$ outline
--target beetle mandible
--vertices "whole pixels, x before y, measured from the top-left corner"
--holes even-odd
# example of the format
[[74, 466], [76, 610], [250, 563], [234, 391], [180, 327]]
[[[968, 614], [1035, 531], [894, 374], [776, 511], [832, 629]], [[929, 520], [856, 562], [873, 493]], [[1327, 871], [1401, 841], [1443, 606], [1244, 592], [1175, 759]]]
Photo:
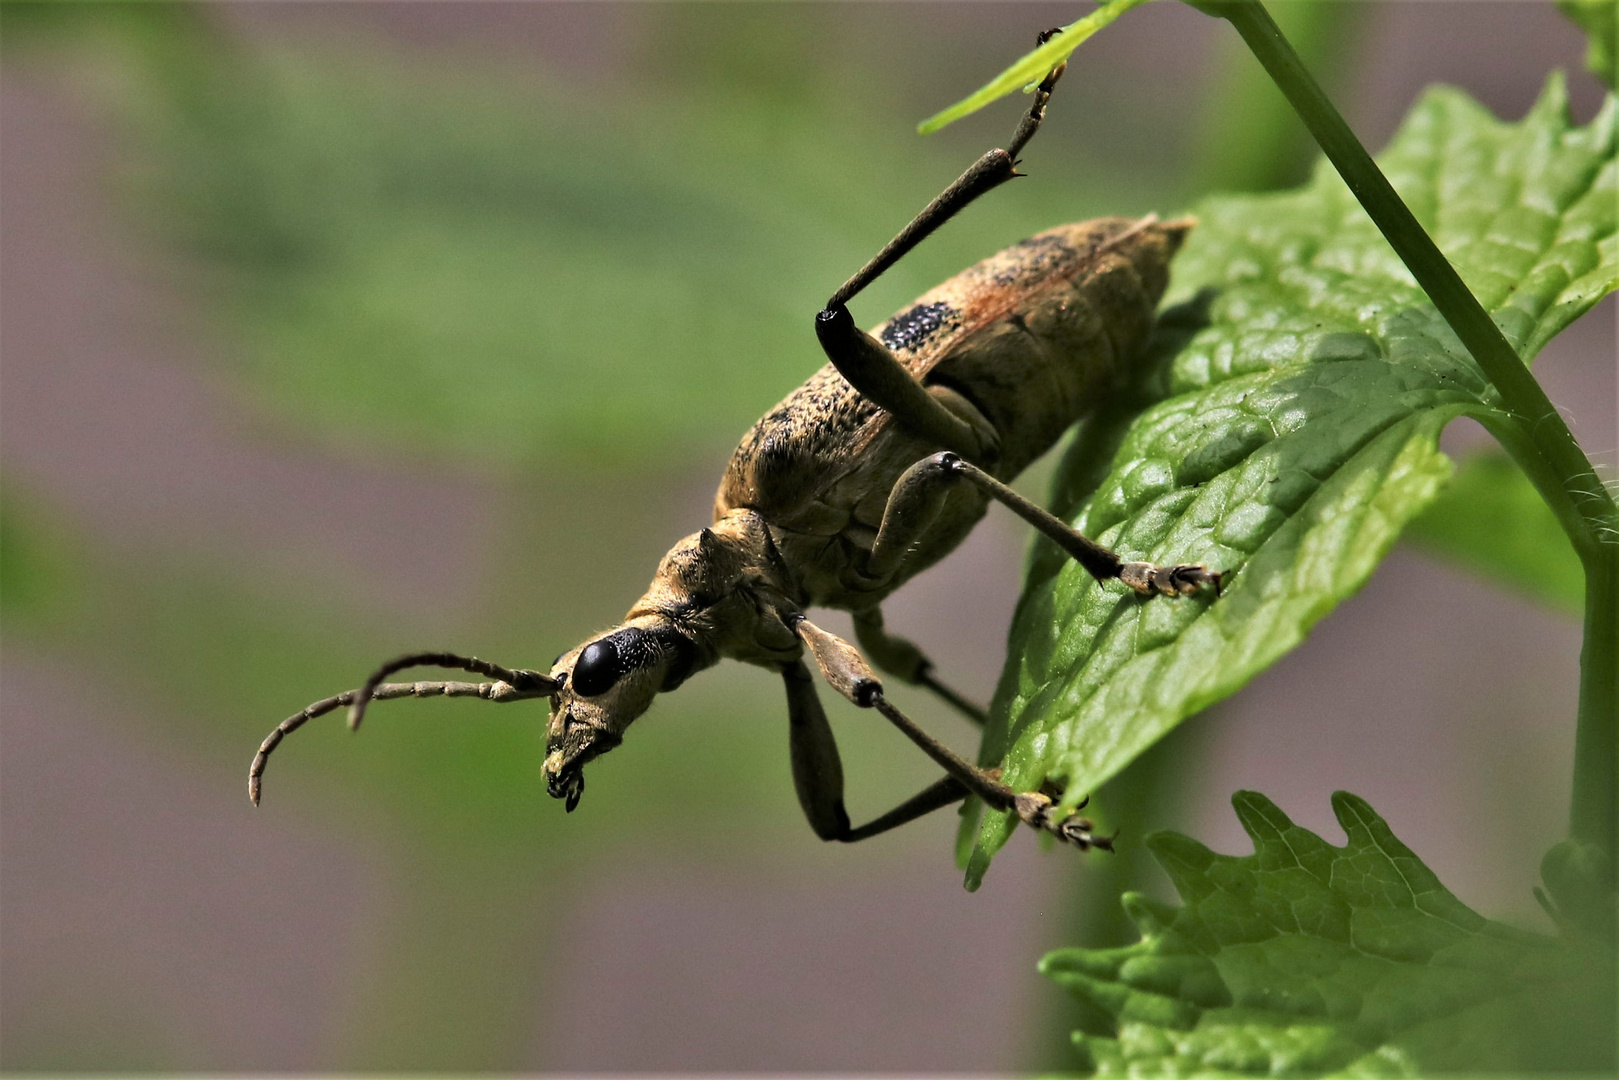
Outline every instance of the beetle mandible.
[[[880, 604], [892, 591], [957, 547], [994, 499], [1060, 545], [1098, 580], [1116, 579], [1143, 595], [1181, 596], [1221, 585], [1222, 574], [1200, 566], [1127, 562], [1006, 486], [1122, 377], [1150, 334], [1169, 264], [1193, 222], [1107, 218], [1053, 228], [990, 257], [934, 289], [869, 334], [859, 330], [845, 305], [868, 284], [974, 199], [1017, 175], [1018, 154], [1037, 131], [1062, 65], [1041, 81], [1007, 148], [985, 153], [837, 291], [815, 318], [816, 335], [830, 362], [753, 426], [734, 452], [717, 494], [712, 525], [676, 543], [622, 623], [560, 656], [548, 672], [514, 669], [451, 653], [413, 653], [381, 666], [361, 688], [317, 702], [279, 724], [264, 741], [250, 766], [249, 797], [257, 804], [266, 760], [284, 736], [314, 717], [347, 705], [350, 727], [358, 727], [369, 701], [409, 696], [470, 696], [496, 702], [551, 699], [544, 773], [549, 792], [573, 811], [583, 793], [585, 764], [615, 747], [655, 697], [726, 657], [778, 670], [786, 687], [794, 786], [809, 823], [821, 839], [851, 842], [867, 838], [973, 795], [1081, 849], [1112, 846], [1078, 813], [1057, 814], [1056, 790], [1016, 791], [935, 740], [893, 705], [860, 650], [805, 618], [811, 605], [851, 611], [859, 645], [881, 671], [935, 693], [980, 724], [984, 714], [934, 677], [931, 663], [913, 643], [885, 633]], [[882, 816], [853, 828], [843, 803], [842, 762], [803, 655], [806, 650], [830, 685], [857, 706], [879, 711], [944, 769], [944, 777]], [[390, 674], [419, 665], [471, 671], [491, 681], [385, 683]]]

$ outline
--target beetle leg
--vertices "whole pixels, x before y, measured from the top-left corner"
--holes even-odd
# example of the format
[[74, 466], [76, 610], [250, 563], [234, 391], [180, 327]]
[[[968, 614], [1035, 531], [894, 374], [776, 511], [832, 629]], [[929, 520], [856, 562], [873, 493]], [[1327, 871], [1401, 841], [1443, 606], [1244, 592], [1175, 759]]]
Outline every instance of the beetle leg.
[[998, 453], [998, 437], [993, 427], [961, 395], [943, 387], [926, 387], [902, 365], [886, 345], [857, 327], [848, 309], [841, 304], [820, 312], [816, 319], [816, 336], [832, 364], [855, 389], [888, 412], [919, 437], [973, 459], [992, 460]]
[[[993, 149], [982, 156], [943, 192], [925, 207], [895, 238], [833, 294], [826, 306], [827, 313], [839, 309], [934, 231], [980, 196], [1020, 174], [1016, 170], [1017, 156], [1039, 128], [1052, 90], [1065, 69], [1064, 63], [1053, 69], [1037, 87], [1030, 109], [1021, 117], [1008, 149]], [[1038, 41], [1042, 45], [1055, 31], [1039, 34]]]
[[[998, 433], [980, 416], [967, 416], [941, 402], [935, 388], [924, 387], [881, 342], [859, 330], [845, 305], [871, 282], [978, 197], [1018, 175], [1016, 157], [1039, 128], [1051, 93], [1065, 66], [1059, 64], [1038, 86], [1033, 102], [1015, 130], [1008, 149], [993, 149], [982, 156], [903, 228], [884, 248], [834, 293], [816, 319], [817, 338], [834, 366], [854, 388], [895, 416], [918, 436], [975, 460], [992, 460], [998, 451]], [[1050, 37], [1050, 30], [1039, 37], [1041, 44]]]
[[921, 460], [901, 475], [890, 496], [868, 564], [868, 575], [882, 580], [896, 571], [911, 544], [934, 523], [952, 486], [959, 481], [969, 482], [1013, 511], [1059, 545], [1099, 581], [1118, 579], [1140, 594], [1189, 595], [1211, 585], [1218, 596], [1225, 574], [1194, 563], [1167, 567], [1145, 562], [1125, 561], [1113, 551], [1089, 539], [992, 476], [947, 450]]
[[872, 837], [908, 823], [936, 810], [962, 801], [970, 792], [955, 778], [947, 775], [925, 788], [914, 796], [864, 825], [853, 829], [838, 839], [851, 843]]
[[986, 712], [934, 678], [932, 661], [913, 643], [906, 639], [886, 633], [881, 608], [875, 606], [853, 612], [856, 640], [879, 669], [908, 683], [925, 687], [980, 727], [988, 721]]
[[818, 698], [810, 673], [801, 660], [796, 660], [781, 667], [789, 706], [789, 735], [794, 786], [802, 809], [816, 835], [825, 840], [840, 839], [850, 831], [850, 824], [843, 800], [843, 776], [841, 760], [834, 736]]
[[809, 672], [801, 660], [782, 667], [789, 705], [790, 745], [795, 789], [806, 817], [816, 835], [826, 841], [854, 842], [875, 836], [965, 798], [967, 790], [956, 778], [947, 775], [895, 808], [864, 825], [852, 829], [843, 799], [843, 774], [838, 749]]
[[[979, 796], [992, 809], [1011, 811], [1029, 826], [1052, 834], [1085, 850], [1093, 846], [1111, 850], [1111, 838], [1096, 836], [1091, 822], [1075, 813], [1057, 815], [1055, 799], [1041, 792], [1018, 792], [1000, 781], [995, 774], [967, 762], [927, 733], [885, 699], [880, 682], [855, 647], [798, 616], [792, 626], [811, 653], [829, 683], [858, 707], [876, 709], [933, 759], [965, 791]], [[825, 736], [795, 736], [795, 783], [813, 770], [807, 764], [801, 774], [798, 758], [800, 737], [805, 744], [816, 743], [820, 749], [805, 746], [806, 757], [836, 750], [818, 702], [806, 705], [814, 686], [796, 688], [792, 677], [788, 679], [790, 708], [802, 709], [802, 722], [814, 726], [817, 715]], [[865, 835], [882, 821], [884, 830], [954, 800], [957, 796], [942, 780], [887, 815], [856, 831]], [[836, 825], [836, 813], [826, 808], [831, 802], [812, 804], [804, 798], [805, 786], [800, 786], [800, 796], [812, 824]], [[837, 806], [841, 808], [841, 765], [837, 771]], [[819, 758], [821, 774], [828, 775], [824, 756]]]

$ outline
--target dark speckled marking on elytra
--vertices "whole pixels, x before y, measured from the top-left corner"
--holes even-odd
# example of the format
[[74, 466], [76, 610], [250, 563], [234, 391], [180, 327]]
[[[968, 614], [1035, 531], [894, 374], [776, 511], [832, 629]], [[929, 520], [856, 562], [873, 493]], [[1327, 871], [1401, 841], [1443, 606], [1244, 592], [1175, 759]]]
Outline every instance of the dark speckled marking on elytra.
[[1014, 264], [996, 273], [993, 278], [995, 284], [1007, 286], [1043, 276], [1056, 265], [1070, 261], [1077, 256], [1077, 252], [1063, 238], [1052, 235], [1039, 235], [1024, 240], [1007, 251], [1007, 255], [1015, 254], [1020, 257]]
[[881, 336], [883, 343], [893, 350], [917, 351], [942, 327], [959, 319], [959, 313], [946, 302], [936, 302], [927, 304], [919, 304], [894, 317], [883, 330]]

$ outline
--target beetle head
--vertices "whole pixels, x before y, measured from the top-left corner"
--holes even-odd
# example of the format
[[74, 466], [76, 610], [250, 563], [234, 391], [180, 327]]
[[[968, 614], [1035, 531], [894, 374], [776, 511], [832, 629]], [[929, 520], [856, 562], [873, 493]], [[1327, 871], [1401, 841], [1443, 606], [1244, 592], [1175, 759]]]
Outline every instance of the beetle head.
[[[647, 592], [636, 602], [623, 623], [559, 657], [549, 675], [562, 684], [553, 696], [544, 772], [551, 796], [565, 799], [568, 811], [576, 807], [584, 786], [582, 766], [621, 743], [627, 727], [648, 708], [657, 693], [674, 689], [695, 671], [713, 664], [722, 655], [761, 662], [778, 662], [796, 655], [799, 644], [789, 628], [773, 615], [764, 614], [748, 578], [749, 553], [763, 550], [770, 544], [754, 514], [748, 512], [728, 514], [713, 526], [681, 539], [663, 558]], [[760, 643], [773, 627], [782, 641]]]
[[562, 655], [553, 666], [551, 677], [563, 683], [553, 697], [543, 772], [551, 796], [565, 799], [570, 813], [578, 803], [584, 787], [583, 765], [619, 745], [628, 726], [646, 710], [657, 693], [678, 686], [695, 667], [696, 647], [666, 616], [654, 614], [636, 617]]

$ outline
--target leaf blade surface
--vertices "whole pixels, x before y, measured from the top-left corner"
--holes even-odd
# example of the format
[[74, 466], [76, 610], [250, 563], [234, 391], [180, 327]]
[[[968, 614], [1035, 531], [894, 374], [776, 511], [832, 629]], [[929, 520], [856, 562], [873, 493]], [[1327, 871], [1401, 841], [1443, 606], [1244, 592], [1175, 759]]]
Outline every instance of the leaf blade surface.
[[1332, 807], [1349, 840], [1341, 849], [1291, 822], [1274, 804], [1255, 792], [1238, 792], [1232, 802], [1256, 849], [1251, 856], [1220, 856], [1187, 837], [1165, 832], [1147, 840], [1184, 902], [1178, 909], [1130, 893], [1123, 901], [1142, 938], [1124, 949], [1060, 949], [1041, 960], [1042, 972], [1107, 1014], [1116, 1025], [1112, 1037], [1075, 1033], [1075, 1043], [1100, 1075], [1189, 1075], [1420, 1076], [1442, 1071], [1526, 1071], [1558, 1066], [1596, 1071], [1611, 1060], [1611, 988], [1602, 990], [1612, 953], [1599, 946], [1529, 933], [1484, 919], [1457, 899], [1363, 799], [1339, 791]]
[[[1363, 585], [1404, 527], [1438, 495], [1452, 468], [1437, 446], [1442, 427], [1459, 414], [1510, 426], [1487, 380], [1335, 173], [1322, 165], [1310, 183], [1292, 193], [1207, 199], [1196, 211], [1201, 223], [1176, 264], [1169, 303], [1200, 314], [1201, 326], [1172, 326], [1144, 366], [1161, 369], [1158, 398], [1128, 425], [1105, 474], [1081, 461], [1064, 461], [1053, 503], [1079, 529], [1133, 559], [1200, 563], [1235, 572], [1222, 598], [1138, 599], [1117, 584], [1100, 585], [1047, 548], [1036, 548], [980, 760], [1005, 767], [1008, 784], [1027, 790], [1052, 777], [1065, 783], [1071, 806], [1189, 715], [1233, 692], [1303, 639], [1312, 625]], [[1432, 90], [1419, 101], [1382, 159], [1382, 167], [1526, 359], [1619, 283], [1613, 98], [1586, 128], [1570, 124], [1563, 81], [1556, 75], [1522, 122], [1500, 122], [1458, 91]], [[972, 889], [1013, 827], [1004, 814], [987, 814], [967, 866]], [[1090, 449], [1081, 438], [1069, 455]]]

